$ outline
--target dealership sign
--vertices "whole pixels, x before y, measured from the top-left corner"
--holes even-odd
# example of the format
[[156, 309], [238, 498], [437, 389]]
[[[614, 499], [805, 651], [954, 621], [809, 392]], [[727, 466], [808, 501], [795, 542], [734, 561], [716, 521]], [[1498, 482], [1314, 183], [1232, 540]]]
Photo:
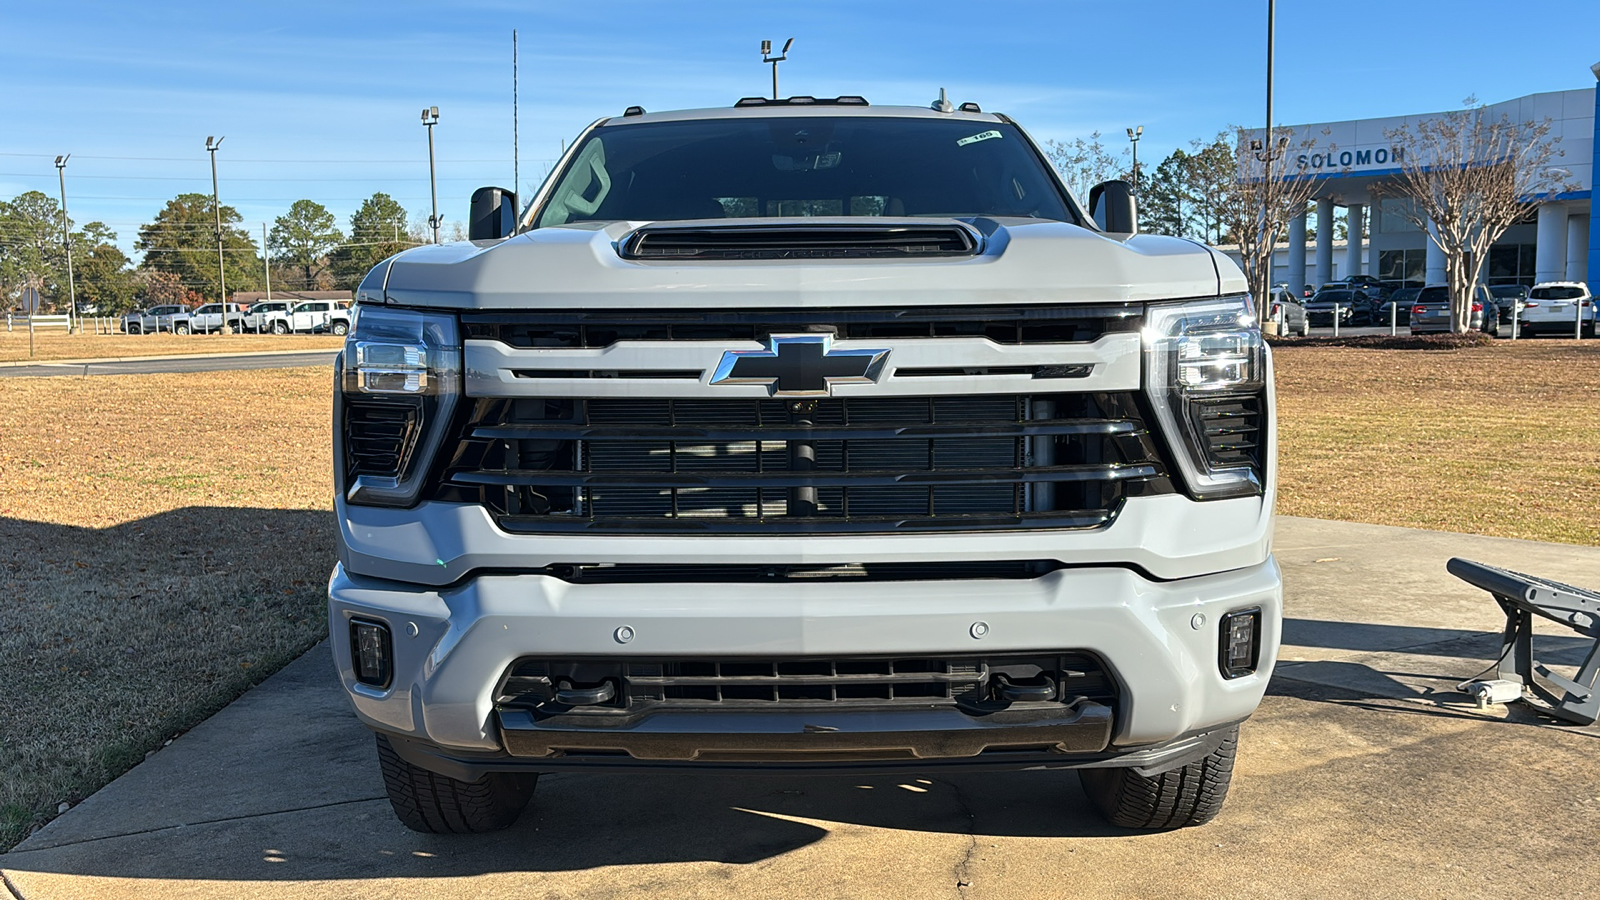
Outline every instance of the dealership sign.
[[1300, 168], [1320, 171], [1331, 170], [1345, 170], [1369, 166], [1399, 165], [1403, 161], [1404, 149], [1399, 147], [1380, 147], [1375, 149], [1343, 150], [1331, 149], [1324, 153], [1304, 153], [1298, 155], [1296, 161]]

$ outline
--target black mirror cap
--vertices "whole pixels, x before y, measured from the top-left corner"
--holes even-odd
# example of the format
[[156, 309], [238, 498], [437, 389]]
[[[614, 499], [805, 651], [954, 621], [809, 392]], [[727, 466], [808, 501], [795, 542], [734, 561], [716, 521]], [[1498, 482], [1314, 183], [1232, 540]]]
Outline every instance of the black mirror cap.
[[1110, 180], [1097, 185], [1091, 189], [1089, 198], [1092, 216], [1102, 231], [1114, 234], [1137, 234], [1136, 203], [1132, 187], [1128, 182], [1121, 180]]
[[497, 187], [481, 187], [472, 194], [469, 224], [469, 239], [473, 241], [494, 240], [502, 239], [515, 233], [518, 207], [516, 194], [506, 189]]

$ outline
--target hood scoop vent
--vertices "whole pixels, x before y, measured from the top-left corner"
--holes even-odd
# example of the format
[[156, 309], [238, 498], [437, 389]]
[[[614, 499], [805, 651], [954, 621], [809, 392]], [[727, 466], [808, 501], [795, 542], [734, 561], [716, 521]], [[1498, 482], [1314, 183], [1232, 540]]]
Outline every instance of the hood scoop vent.
[[618, 252], [624, 259], [651, 260], [744, 260], [965, 257], [979, 253], [981, 238], [978, 232], [960, 224], [880, 224], [820, 223], [816, 224], [754, 225], [653, 225], [640, 228], [622, 242]]

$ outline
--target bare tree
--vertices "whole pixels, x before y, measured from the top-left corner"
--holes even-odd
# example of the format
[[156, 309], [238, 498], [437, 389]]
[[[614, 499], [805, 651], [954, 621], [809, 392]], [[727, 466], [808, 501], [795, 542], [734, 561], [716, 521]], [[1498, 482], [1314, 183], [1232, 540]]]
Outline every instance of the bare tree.
[[1044, 152], [1062, 174], [1070, 189], [1081, 202], [1086, 202], [1091, 187], [1108, 180], [1125, 177], [1131, 166], [1123, 161], [1128, 155], [1126, 151], [1121, 154], [1112, 154], [1101, 144], [1099, 132], [1093, 132], [1088, 139], [1080, 137], [1068, 142], [1045, 140]]
[[1469, 328], [1474, 284], [1491, 246], [1542, 197], [1575, 189], [1571, 174], [1550, 164], [1564, 155], [1559, 137], [1550, 137], [1551, 121], [1514, 123], [1505, 115], [1496, 116], [1469, 97], [1464, 109], [1423, 118], [1386, 132], [1399, 157], [1400, 172], [1389, 186], [1374, 186], [1374, 194], [1410, 199], [1403, 212], [1444, 253], [1451, 300], [1452, 330], [1460, 334]]
[[[1308, 138], [1292, 149], [1289, 144], [1294, 131], [1280, 128], [1274, 130], [1270, 176], [1265, 151], [1258, 153], [1252, 146], [1248, 130], [1235, 129], [1234, 151], [1225, 163], [1233, 167], [1234, 176], [1230, 182], [1214, 177], [1208, 180], [1221, 186], [1212, 200], [1212, 213], [1222, 229], [1237, 241], [1241, 262], [1252, 294], [1263, 306], [1270, 295], [1271, 259], [1277, 245], [1285, 237], [1290, 219], [1305, 214], [1306, 206], [1318, 187], [1317, 179], [1287, 172], [1283, 168], [1285, 159], [1302, 150], [1308, 150], [1315, 142]], [[1225, 164], [1218, 154], [1210, 164], [1214, 167]]]

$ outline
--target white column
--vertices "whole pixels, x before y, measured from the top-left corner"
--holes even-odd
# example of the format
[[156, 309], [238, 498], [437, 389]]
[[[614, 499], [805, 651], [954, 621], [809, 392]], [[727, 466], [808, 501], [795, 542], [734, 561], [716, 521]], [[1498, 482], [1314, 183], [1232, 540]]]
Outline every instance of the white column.
[[1536, 282], [1560, 281], [1566, 277], [1567, 223], [1567, 210], [1563, 203], [1544, 203], [1537, 208], [1537, 220], [1535, 274]]
[[1288, 231], [1288, 270], [1287, 279], [1291, 293], [1296, 297], [1300, 297], [1306, 283], [1306, 238], [1307, 224], [1305, 215], [1298, 215], [1290, 219]]
[[1363, 216], [1364, 208], [1362, 204], [1349, 204], [1347, 208], [1347, 243], [1344, 276], [1348, 278], [1362, 273], [1363, 241], [1364, 220]]
[[1589, 263], [1590, 217], [1585, 214], [1574, 214], [1569, 216], [1567, 224], [1566, 281], [1583, 282], [1587, 280]]
[[1369, 209], [1368, 214], [1370, 219], [1368, 229], [1370, 236], [1367, 254], [1367, 274], [1376, 277], [1382, 277], [1377, 237], [1381, 232], [1381, 204], [1375, 202]]
[[1437, 234], [1437, 225], [1430, 221], [1428, 229], [1429, 235], [1426, 246], [1425, 279], [1425, 284], [1441, 284], [1447, 281], [1446, 265], [1446, 258], [1442, 249], [1435, 243], [1434, 238]]
[[1314, 287], [1318, 289], [1333, 279], [1332, 243], [1333, 239], [1333, 200], [1320, 197], [1317, 202], [1316, 271]]

